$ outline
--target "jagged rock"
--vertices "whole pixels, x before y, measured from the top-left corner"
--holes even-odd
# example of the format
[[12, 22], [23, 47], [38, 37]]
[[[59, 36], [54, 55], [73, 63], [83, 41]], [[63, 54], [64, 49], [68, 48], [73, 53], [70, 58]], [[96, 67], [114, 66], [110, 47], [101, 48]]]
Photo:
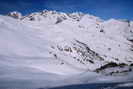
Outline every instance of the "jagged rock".
[[133, 66], [133, 62], [132, 64], [129, 65], [132, 66]]
[[102, 70], [113, 67], [117, 67], [119, 65], [113, 62], [109, 62], [111, 63], [108, 63], [95, 70], [96, 72], [100, 72]]
[[57, 17], [57, 20], [55, 24], [61, 23], [62, 21], [66, 19], [66, 18]]
[[78, 12], [80, 13], [76, 12], [78, 13], [72, 13], [68, 14], [69, 17], [77, 21], [80, 21], [81, 19], [84, 15], [85, 14]]
[[132, 68], [130, 67], [131, 65], [130, 66], [124, 63], [122, 63], [118, 64], [114, 62], [109, 62], [111, 63], [108, 63], [95, 70], [95, 72], [100, 73], [106, 75], [117, 75], [127, 73], [132, 71]]
[[11, 12], [7, 15], [10, 16], [16, 19], [21, 19], [22, 18], [22, 14], [20, 12], [14, 11], [12, 12]]

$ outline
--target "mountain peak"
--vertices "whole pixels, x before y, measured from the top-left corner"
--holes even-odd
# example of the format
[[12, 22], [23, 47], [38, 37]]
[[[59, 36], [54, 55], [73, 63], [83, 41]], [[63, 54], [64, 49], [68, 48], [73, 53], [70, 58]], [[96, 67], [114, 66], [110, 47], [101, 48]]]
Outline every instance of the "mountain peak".
[[22, 14], [21, 13], [17, 11], [12, 11], [14, 12], [11, 12], [7, 15], [12, 17], [14, 17], [12, 18], [18, 19], [22, 18]]
[[27, 16], [22, 16], [22, 14], [16, 11], [11, 12], [7, 15], [10, 16], [16, 19], [26, 20], [33, 21], [39, 21], [45, 18], [52, 19], [62, 19], [63, 20], [70, 19], [74, 21], [79, 21], [85, 16], [89, 17], [87, 19], [97, 20], [95, 19], [99, 20], [98, 19], [100, 20], [100, 18], [89, 14], [85, 14], [81, 12], [77, 12], [69, 13], [60, 12], [53, 10], [44, 10], [40, 12], [36, 12], [26, 15]]

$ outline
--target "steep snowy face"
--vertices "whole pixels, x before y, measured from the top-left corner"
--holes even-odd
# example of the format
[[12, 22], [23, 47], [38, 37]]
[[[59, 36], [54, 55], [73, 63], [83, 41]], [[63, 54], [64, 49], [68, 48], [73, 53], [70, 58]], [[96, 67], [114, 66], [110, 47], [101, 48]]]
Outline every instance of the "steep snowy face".
[[[36, 68], [42, 70], [49, 72], [53, 72], [59, 74], [75, 74], [87, 71], [106, 72], [106, 68], [116, 68], [121, 71], [124, 67], [127, 71], [131, 71], [129, 70], [133, 62], [133, 21], [124, 21], [112, 19], [107, 21], [105, 21], [97, 17], [90, 15], [79, 13], [66, 14], [61, 12], [51, 11], [43, 10], [45, 11], [33, 13], [29, 15], [20, 17], [22, 19], [15, 19], [5, 16], [0, 16], [1, 38], [0, 37], [1, 42], [0, 47], [3, 50], [0, 50], [0, 54], [3, 58], [8, 56], [11, 57], [15, 57], [19, 59], [23, 59], [25, 58], [31, 62], [33, 62], [30, 67]], [[33, 60], [31, 61], [32, 58], [36, 60], [40, 59], [44, 61], [37, 64]], [[121, 66], [122, 64], [122, 68], [118, 68]], [[110, 74], [112, 74], [111, 70]], [[121, 73], [123, 72], [118, 72]]]
[[[112, 30], [107, 32], [109, 33], [107, 33], [108, 35], [111, 34], [115, 34], [116, 36], [120, 34], [121, 35], [122, 35], [127, 38], [133, 37], [132, 36], [132, 32], [133, 30], [131, 26], [131, 22], [127, 20], [128, 21], [124, 21], [123, 19], [123, 21], [113, 19], [109, 20], [105, 22], [104, 23], [106, 30], [107, 28]], [[120, 30], [115, 30], [118, 29]]]

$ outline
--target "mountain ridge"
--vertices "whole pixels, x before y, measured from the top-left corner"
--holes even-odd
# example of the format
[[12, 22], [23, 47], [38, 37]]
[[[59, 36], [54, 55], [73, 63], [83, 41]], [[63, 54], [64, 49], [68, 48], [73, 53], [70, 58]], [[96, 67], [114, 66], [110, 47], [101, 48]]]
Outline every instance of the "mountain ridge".
[[[104, 67], [108, 65], [110, 66], [111, 64], [111, 67], [107, 67], [107, 68], [111, 69], [113, 65], [117, 70], [112, 69], [112, 71], [107, 73], [108, 74], [117, 73], [115, 72], [121, 73], [121, 71], [126, 71], [131, 70], [130, 65], [132, 65], [133, 61], [133, 55], [132, 57], [133, 51], [133, 42], [132, 44], [133, 36], [133, 22], [131, 21], [126, 20], [124, 21], [112, 19], [105, 21], [97, 17], [87, 14], [80, 13], [76, 13], [66, 14], [61, 12], [51, 11], [43, 10], [45, 11], [33, 13], [26, 16], [22, 16], [21, 14], [17, 12], [13, 12], [8, 14], [9, 17], [3, 16], [0, 17], [2, 19], [0, 25], [3, 29], [1, 28], [2, 35], [3, 31], [5, 35], [4, 38], [6, 36], [6, 30], [2, 30], [4, 29], [8, 29], [12, 31], [7, 31], [10, 34], [15, 34], [13, 35], [9, 35], [9, 38], [5, 38], [3, 39], [9, 40], [12, 45], [7, 46], [9, 50], [10, 49], [6, 54], [7, 47], [3, 44], [8, 44], [9, 42], [4, 40], [0, 47], [2, 47], [2, 49], [6, 52], [1, 52], [0, 51], [1, 55], [7, 54], [5, 55], [11, 55], [13, 52], [13, 56], [15, 55], [19, 57], [24, 56], [31, 57], [36, 55], [38, 57], [44, 58], [44, 60], [49, 59], [53, 59], [58, 64], [57, 67], [59, 70], [54, 72], [60, 73], [61, 70], [63, 74], [68, 74], [74, 71], [76, 72], [71, 74], [78, 72], [80, 73], [80, 70], [85, 70], [96, 71], [97, 69], [102, 70], [102, 72], [106, 74], [106, 70]], [[32, 65], [35, 67], [33, 68], [35, 68], [43, 70], [42, 66], [46, 65], [45, 64], [41, 64], [37, 66]], [[53, 62], [54, 67], [52, 69], [48, 64], [47, 67], [50, 68], [51, 72], [55, 70], [55, 65]], [[125, 69], [119, 68], [121, 64], [123, 64]], [[64, 71], [62, 67], [60, 66], [64, 66], [64, 68], [69, 69]], [[12, 19], [10, 18], [11, 16], [12, 17], [16, 19]], [[46, 71], [48, 70], [44, 68], [45, 72]], [[10, 21], [8, 23], [6, 19]], [[75, 67], [76, 69], [80, 69], [75, 71]], [[99, 69], [102, 68], [104, 69]]]

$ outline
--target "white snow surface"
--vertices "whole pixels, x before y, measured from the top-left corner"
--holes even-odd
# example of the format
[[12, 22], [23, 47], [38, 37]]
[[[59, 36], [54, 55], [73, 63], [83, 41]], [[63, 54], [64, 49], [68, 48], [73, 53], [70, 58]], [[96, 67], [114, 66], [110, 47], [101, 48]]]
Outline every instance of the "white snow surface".
[[124, 84], [119, 84], [118, 87], [133, 87], [133, 83], [126, 83]]
[[[26, 84], [23, 87], [46, 87], [72, 83], [89, 82], [110, 81], [110, 79], [116, 81], [118, 78], [120, 82], [123, 79], [127, 80], [133, 78], [127, 76], [123, 77], [120, 76], [116, 78], [100, 77], [101, 75], [91, 72], [97, 68], [99, 68], [103, 65], [110, 62], [123, 63], [129, 64], [133, 63], [133, 43], [128, 39], [132, 40], [133, 36], [133, 21], [130, 22], [112, 19], [105, 21], [97, 17], [90, 15], [80, 13], [76, 13], [68, 14], [60, 12], [52, 11], [45, 11], [41, 12], [31, 13], [30, 15], [24, 16], [20, 19], [15, 19], [8, 16], [4, 16], [0, 15], [0, 83], [1, 83], [0, 87], [5, 88], [11, 87], [18, 88], [22, 87], [22, 83]], [[92, 55], [87, 52], [86, 46], [90, 48], [90, 49], [99, 55], [91, 59]], [[87, 60], [91, 60], [95, 63], [93, 63], [86, 61], [85, 56], [81, 55], [82, 52], [85, 52], [88, 58]], [[101, 58], [105, 60], [101, 60]]]

